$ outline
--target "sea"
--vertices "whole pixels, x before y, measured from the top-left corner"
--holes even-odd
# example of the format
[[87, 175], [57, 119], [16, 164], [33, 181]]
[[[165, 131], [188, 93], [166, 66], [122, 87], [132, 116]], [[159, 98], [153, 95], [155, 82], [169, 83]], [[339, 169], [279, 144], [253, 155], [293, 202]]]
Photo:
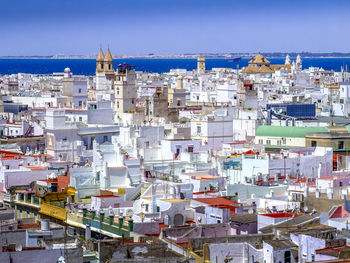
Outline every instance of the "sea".
[[[0, 59], [0, 75], [20, 73], [45, 74], [51, 74], [55, 72], [63, 72], [66, 67], [69, 67], [74, 75], [86, 75], [90, 76], [95, 74], [96, 62], [94, 59]], [[196, 59], [135, 59], [130, 58], [126, 59], [114, 59], [114, 67], [123, 63], [134, 65], [138, 71], [161, 73], [168, 72], [172, 69], [184, 69], [191, 70], [196, 69], [197, 65]], [[303, 68], [314, 67], [319, 67], [328, 70], [340, 71], [342, 66], [350, 65], [350, 58], [303, 58]], [[209, 70], [213, 68], [232, 68], [236, 69], [238, 64], [240, 68], [248, 65], [249, 59], [244, 58], [239, 61], [241, 62], [233, 62], [227, 59], [206, 59], [206, 68]], [[272, 64], [284, 64], [284, 58], [273, 58], [269, 59]]]

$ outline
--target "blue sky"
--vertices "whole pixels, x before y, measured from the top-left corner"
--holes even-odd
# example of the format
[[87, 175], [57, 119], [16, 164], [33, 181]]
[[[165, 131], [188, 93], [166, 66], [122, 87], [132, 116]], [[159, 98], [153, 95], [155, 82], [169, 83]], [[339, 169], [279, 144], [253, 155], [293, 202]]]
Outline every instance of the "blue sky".
[[274, 51], [291, 52], [309, 51], [314, 52], [350, 52], [350, 15], [349, 17], [350, 1], [346, 0], [296, 0], [292, 1], [286, 0], [257, 0], [152, 0], [30, 0], [0, 0], [0, 55], [17, 55], [90, 54], [97, 53], [100, 46], [104, 48], [110, 47], [113, 54], [117, 55], [126, 54], [131, 55], [153, 53], [161, 54], [211, 52], [270, 52]]

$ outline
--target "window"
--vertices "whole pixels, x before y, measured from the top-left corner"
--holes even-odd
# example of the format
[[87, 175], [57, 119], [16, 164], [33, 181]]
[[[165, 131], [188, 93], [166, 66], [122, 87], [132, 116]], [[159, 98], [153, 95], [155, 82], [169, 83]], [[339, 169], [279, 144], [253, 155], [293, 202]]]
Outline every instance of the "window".
[[117, 108], [119, 108], [119, 101], [117, 101]]
[[281, 140], [278, 140], [277, 143], [278, 146], [281, 146], [282, 144]]
[[82, 91], [81, 87], [80, 89], [79, 87], [78, 93], [81, 93]]
[[263, 144], [263, 140], [261, 139], [259, 139], [258, 143], [262, 145]]
[[338, 144], [338, 149], [344, 149], [344, 141], [339, 141]]
[[103, 63], [102, 65], [101, 63], [101, 69], [105, 68], [104, 67]]
[[340, 99], [340, 103], [343, 104], [344, 103], [344, 99]]
[[196, 96], [198, 102], [199, 99], [199, 96]]
[[119, 95], [119, 88], [117, 88], [117, 95]]
[[317, 141], [311, 141], [311, 147], [317, 147]]
[[82, 101], [79, 101], [79, 105], [81, 108], [82, 104]]
[[181, 105], [181, 101], [179, 99], [177, 102], [177, 106], [180, 106]]
[[197, 126], [197, 134], [201, 134], [201, 126]]
[[79, 117], [79, 122], [82, 122], [82, 117]]
[[134, 104], [134, 99], [132, 99], [132, 104]]
[[193, 145], [189, 145], [188, 148], [188, 152], [192, 152], [191, 153], [193, 152], [193, 147], [194, 149]]
[[108, 141], [108, 136], [106, 135], [103, 137], [103, 141], [106, 142]]
[[269, 145], [271, 145], [271, 140], [266, 140], [266, 144]]

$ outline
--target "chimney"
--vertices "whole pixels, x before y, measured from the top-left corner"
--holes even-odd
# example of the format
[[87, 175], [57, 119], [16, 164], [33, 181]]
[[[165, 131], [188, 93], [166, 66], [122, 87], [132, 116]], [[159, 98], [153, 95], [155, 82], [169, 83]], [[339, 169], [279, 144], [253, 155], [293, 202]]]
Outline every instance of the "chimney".
[[91, 228], [89, 224], [86, 224], [85, 235], [85, 239], [86, 241], [91, 239]]

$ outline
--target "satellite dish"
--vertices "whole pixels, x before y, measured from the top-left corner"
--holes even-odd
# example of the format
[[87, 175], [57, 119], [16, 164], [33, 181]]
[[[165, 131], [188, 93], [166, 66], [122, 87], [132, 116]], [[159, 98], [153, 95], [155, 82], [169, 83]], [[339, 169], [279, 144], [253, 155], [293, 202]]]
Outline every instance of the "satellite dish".
[[15, 246], [15, 250], [18, 251], [22, 251], [23, 248], [21, 244], [16, 244]]
[[306, 206], [303, 208], [304, 212], [307, 212], [308, 211], [308, 207]]
[[252, 208], [251, 207], [248, 211], [249, 214], [253, 214], [254, 213], [254, 209]]

